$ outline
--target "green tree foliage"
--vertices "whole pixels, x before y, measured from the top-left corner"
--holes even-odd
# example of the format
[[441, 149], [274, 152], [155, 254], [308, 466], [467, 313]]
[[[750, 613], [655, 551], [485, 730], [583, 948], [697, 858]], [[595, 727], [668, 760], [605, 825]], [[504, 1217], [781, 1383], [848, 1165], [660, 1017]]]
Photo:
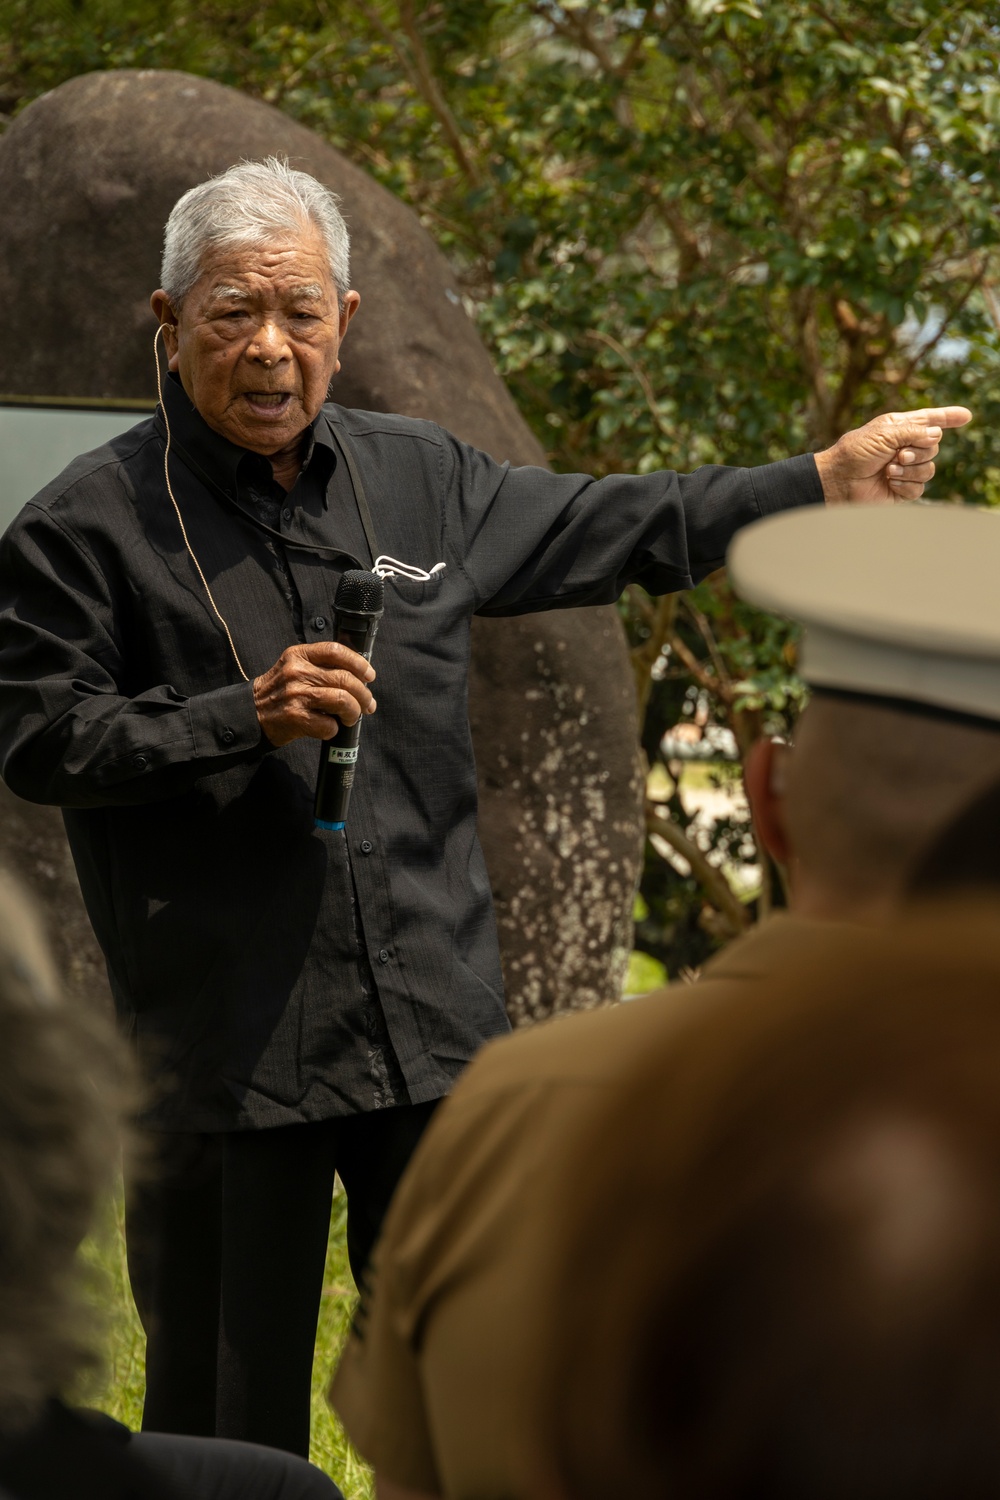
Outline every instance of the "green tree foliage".
[[[596, 472], [760, 463], [832, 442], [844, 430], [886, 409], [962, 400], [977, 412], [976, 430], [949, 443], [933, 492], [940, 498], [1000, 504], [1000, 296], [997, 201], [1000, 184], [1000, 10], [928, 0], [661, 0], [646, 4], [580, 0], [368, 0], [231, 3], [183, 0], [0, 0], [0, 107], [11, 114], [43, 90], [82, 70], [128, 66], [186, 68], [255, 93], [316, 129], [412, 204], [452, 260], [497, 364], [558, 468]], [[788, 727], [801, 700], [792, 630], [737, 603], [719, 577], [677, 600], [653, 601], [634, 588], [621, 605], [632, 639], [648, 759], [660, 760], [662, 731], [680, 719], [729, 727], [741, 753], [760, 727]], [[755, 855], [747, 822], [721, 818], [709, 837], [695, 829], [674, 775], [651, 803], [643, 946], [675, 968], [698, 959], [781, 893], [766, 866], [757, 903], [747, 906], [730, 876]], [[660, 856], [686, 860], [686, 878]]]

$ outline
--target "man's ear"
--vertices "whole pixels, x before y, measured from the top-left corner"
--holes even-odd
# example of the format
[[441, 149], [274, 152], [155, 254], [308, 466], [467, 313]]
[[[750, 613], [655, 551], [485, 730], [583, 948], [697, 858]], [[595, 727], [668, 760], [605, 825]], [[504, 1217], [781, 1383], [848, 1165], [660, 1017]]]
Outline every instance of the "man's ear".
[[773, 859], [785, 867], [791, 863], [793, 855], [786, 824], [784, 790], [787, 757], [792, 753], [789, 745], [771, 738], [762, 738], [752, 746], [744, 762], [744, 783], [756, 833]]
[[342, 340], [345, 335], [349, 323], [359, 308], [361, 297], [357, 291], [351, 290], [345, 293], [338, 299], [339, 317], [339, 335]]
[[[351, 290], [338, 299], [339, 331], [338, 337], [341, 344], [346, 334], [349, 323], [358, 309], [361, 298], [358, 292]], [[339, 357], [335, 364], [333, 375], [339, 373], [342, 367]]]
[[175, 371], [177, 367], [178, 351], [177, 316], [164, 289], [158, 289], [151, 296], [150, 305], [162, 331], [162, 339], [166, 352], [169, 370]]

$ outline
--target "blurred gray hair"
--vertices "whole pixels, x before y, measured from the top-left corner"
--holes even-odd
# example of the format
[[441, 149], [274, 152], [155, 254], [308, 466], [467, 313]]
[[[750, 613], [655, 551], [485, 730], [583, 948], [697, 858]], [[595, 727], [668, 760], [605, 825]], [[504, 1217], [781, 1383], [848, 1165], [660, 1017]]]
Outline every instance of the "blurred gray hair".
[[240, 163], [188, 190], [175, 205], [165, 227], [161, 284], [176, 312], [199, 277], [204, 254], [209, 248], [259, 244], [274, 238], [278, 234], [313, 224], [324, 237], [332, 276], [340, 298], [349, 290], [349, 233], [339, 209], [339, 197], [309, 174], [290, 168], [287, 162], [272, 156], [263, 161]]
[[106, 1015], [83, 1005], [71, 1005], [60, 996], [58, 982], [38, 919], [20, 887], [0, 871], [0, 1441], [34, 1419], [48, 1397], [72, 1393], [81, 1372], [96, 1363], [92, 1350], [96, 1334], [86, 1292], [93, 1292], [76, 1250], [109, 1195], [116, 1169], [121, 1114], [134, 1104], [126, 1058]]

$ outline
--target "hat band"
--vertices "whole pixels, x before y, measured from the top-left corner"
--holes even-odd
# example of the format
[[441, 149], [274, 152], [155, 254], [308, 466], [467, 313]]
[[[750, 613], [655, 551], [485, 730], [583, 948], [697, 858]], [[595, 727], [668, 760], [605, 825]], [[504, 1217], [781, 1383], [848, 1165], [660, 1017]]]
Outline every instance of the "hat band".
[[909, 650], [817, 626], [806, 629], [800, 672], [809, 685], [864, 695], [906, 700], [992, 720], [1000, 720], [1000, 661]]

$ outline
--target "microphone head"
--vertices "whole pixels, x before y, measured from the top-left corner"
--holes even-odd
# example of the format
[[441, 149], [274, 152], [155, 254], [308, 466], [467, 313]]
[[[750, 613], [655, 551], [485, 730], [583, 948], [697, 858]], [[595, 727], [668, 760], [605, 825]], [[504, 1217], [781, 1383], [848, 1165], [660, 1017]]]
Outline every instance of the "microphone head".
[[334, 611], [366, 615], [382, 614], [384, 604], [384, 580], [375, 573], [362, 570], [349, 570], [342, 575], [337, 588], [334, 603]]

